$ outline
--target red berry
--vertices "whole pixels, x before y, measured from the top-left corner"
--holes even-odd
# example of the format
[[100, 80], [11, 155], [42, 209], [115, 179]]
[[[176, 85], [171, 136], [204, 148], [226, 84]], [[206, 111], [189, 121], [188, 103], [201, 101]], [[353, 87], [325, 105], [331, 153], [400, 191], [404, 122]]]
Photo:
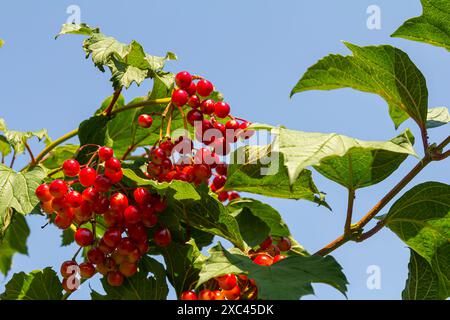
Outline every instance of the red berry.
[[165, 153], [168, 158], [172, 153], [172, 152], [174, 145], [170, 140], [166, 140], [166, 141], [161, 142], [159, 146]]
[[152, 162], [159, 165], [160, 164], [164, 161], [163, 160], [167, 158], [164, 150], [158, 147], [151, 151], [150, 159], [151, 161]]
[[221, 288], [225, 290], [230, 290], [234, 288], [237, 284], [237, 279], [236, 275], [232, 274], [226, 274], [226, 275], [216, 278], [220, 287]]
[[125, 223], [128, 224], [134, 224], [140, 221], [140, 213], [138, 208], [132, 205], [130, 205], [125, 209], [124, 214]]
[[201, 103], [200, 108], [201, 112], [204, 114], [210, 115], [214, 113], [215, 109], [215, 104], [214, 100], [210, 99], [207, 99]]
[[222, 202], [224, 202], [228, 200], [228, 193], [227, 191], [223, 191], [219, 193], [218, 196], [218, 200]]
[[198, 81], [197, 85], [196, 86], [197, 93], [201, 96], [206, 97], [210, 95], [213, 92], [214, 88], [212, 84], [212, 83], [207, 80], [201, 79], [203, 80]]
[[196, 94], [196, 84], [193, 82], [191, 82], [188, 88], [185, 89], [190, 96], [192, 96]]
[[153, 236], [153, 239], [158, 246], [164, 247], [168, 246], [171, 242], [172, 240], [170, 231], [166, 228], [164, 228], [156, 231]]
[[240, 134], [241, 138], [245, 139], [249, 139], [252, 135], [253, 137], [254, 131], [252, 130], [245, 130], [252, 124], [249, 122], [244, 122], [240, 124]]
[[52, 202], [51, 200], [49, 201], [43, 202], [40, 204], [41, 208], [44, 212], [48, 214], [52, 214], [54, 211], [53, 207], [52, 206]]
[[82, 193], [82, 199], [92, 204], [98, 200], [100, 195], [97, 189], [93, 187], [87, 187]]
[[85, 247], [92, 244], [94, 240], [94, 236], [92, 232], [88, 229], [84, 228], [80, 228], [75, 232], [75, 236], [74, 237], [77, 244], [82, 247]]
[[188, 89], [192, 81], [192, 77], [187, 71], [183, 71], [178, 73], [177, 73], [175, 77], [175, 81], [177, 86], [182, 89]]
[[133, 193], [133, 196], [137, 204], [143, 205], [150, 202], [152, 198], [150, 192], [146, 189], [142, 187], [139, 187], [135, 189]]
[[71, 191], [67, 194], [66, 199], [67, 202], [71, 207], [76, 208], [80, 207], [81, 204], [83, 200], [82, 195], [78, 192], [74, 190], [72, 191]]
[[273, 263], [276, 263], [286, 258], [286, 256], [280, 255], [276, 255], [273, 259]]
[[68, 260], [68, 261], [63, 262], [60, 268], [60, 272], [63, 278], [67, 278], [77, 272], [77, 264], [76, 262], [72, 260]]
[[269, 236], [259, 245], [261, 249], [265, 250], [266, 249], [272, 244], [272, 240], [273, 241], [271, 236]]
[[229, 115], [230, 111], [230, 107], [226, 102], [220, 101], [218, 102], [216, 102], [214, 106], [214, 112], [217, 117], [221, 118], [225, 118]]
[[225, 125], [226, 129], [235, 130], [239, 129], [239, 124], [236, 120], [232, 119], [232, 120], [227, 121]]
[[124, 280], [124, 277], [120, 272], [116, 271], [112, 271], [107, 273], [107, 281], [109, 285], [116, 287], [121, 286]]
[[228, 200], [230, 201], [240, 198], [240, 197], [239, 193], [238, 193], [234, 191], [230, 192], [228, 196]]
[[53, 199], [53, 197], [51, 194], [49, 190], [49, 186], [45, 183], [38, 186], [35, 191], [35, 194], [39, 200], [43, 202], [47, 202]]
[[198, 300], [213, 300], [214, 296], [213, 292], [212, 291], [208, 289], [203, 289], [205, 290], [201, 290], [198, 297]]
[[184, 106], [188, 101], [189, 97], [188, 93], [184, 90], [180, 89], [176, 89], [172, 94], [172, 98], [171, 99], [172, 103], [179, 107]]
[[225, 297], [222, 291], [220, 290], [214, 290], [212, 296], [212, 300], [225, 300]]
[[110, 199], [110, 208], [115, 211], [122, 212], [128, 207], [128, 200], [127, 196], [121, 193], [116, 193], [112, 195]]
[[211, 176], [211, 170], [209, 166], [205, 164], [194, 165], [193, 174], [194, 176], [197, 181], [202, 182], [208, 180]]
[[121, 263], [119, 267], [119, 272], [126, 277], [130, 277], [134, 275], [137, 271], [137, 265], [138, 264], [125, 261]]
[[109, 200], [108, 198], [104, 196], [100, 196], [94, 203], [92, 209], [93, 207], [93, 211], [98, 214], [103, 214], [109, 210]]
[[94, 275], [96, 271], [94, 266], [90, 263], [88, 262], [84, 262], [79, 265], [80, 274], [81, 278], [85, 279], [89, 279], [90, 278]]
[[113, 157], [113, 153], [114, 153], [113, 149], [108, 147], [102, 146], [104, 147], [100, 147], [98, 151], [99, 159], [102, 161], [106, 161]]
[[55, 218], [54, 223], [57, 227], [61, 229], [65, 229], [69, 228], [72, 223], [73, 219], [72, 217], [72, 219], [68, 217], [64, 217], [58, 214]]
[[159, 213], [163, 212], [167, 207], [167, 202], [163, 199], [160, 198], [156, 200], [153, 205], [156, 212]]
[[87, 253], [88, 260], [92, 263], [97, 265], [103, 263], [105, 260], [105, 255], [101, 248], [99, 247], [92, 247]]
[[145, 212], [145, 210], [142, 214], [141, 219], [142, 219], [142, 223], [148, 228], [154, 227], [158, 221], [158, 216], [153, 212]]
[[222, 164], [217, 164], [217, 165], [215, 169], [217, 174], [220, 175], [226, 176], [227, 174], [228, 165], [227, 164], [221, 163]]
[[277, 243], [277, 245], [281, 252], [282, 251], [289, 251], [291, 248], [291, 242], [289, 238], [285, 237], [281, 237], [281, 238]]
[[138, 118], [138, 125], [143, 128], [149, 128], [152, 126], [153, 120], [151, 116], [147, 114], [141, 114]]
[[241, 291], [239, 286], [237, 284], [235, 287], [230, 290], [222, 290], [223, 295], [225, 296], [227, 300], [236, 300], [240, 297]]
[[269, 266], [273, 264], [273, 258], [268, 255], [269, 254], [262, 253], [258, 255], [253, 259], [253, 261], [254, 263], [262, 266]]
[[121, 170], [115, 172], [106, 170], [104, 174], [111, 182], [113, 184], [120, 182], [123, 176], [123, 171]]
[[97, 175], [97, 176], [94, 182], [94, 188], [98, 190], [100, 192], [107, 192], [111, 188], [112, 184], [110, 179], [104, 175]]
[[94, 168], [87, 167], [82, 169], [81, 170], [78, 176], [79, 176], [79, 182], [85, 187], [89, 187], [93, 185], [95, 181], [97, 174]]
[[121, 170], [121, 161], [116, 158], [109, 158], [105, 163], [105, 170], [111, 171], [112, 172], [116, 172], [120, 170]]
[[198, 108], [198, 107], [200, 104], [200, 99], [195, 95], [191, 95], [187, 103], [191, 108]]
[[122, 238], [117, 247], [117, 252], [122, 255], [129, 255], [131, 254], [137, 249], [135, 244], [134, 243], [130, 238], [126, 237], [127, 238]]
[[122, 232], [120, 229], [116, 228], [110, 228], [108, 229], [107, 229], [103, 236], [103, 240], [106, 245], [112, 248], [116, 248], [117, 246], [120, 242], [122, 238]]
[[161, 166], [156, 164], [152, 162], [150, 162], [147, 167], [147, 171], [150, 176], [155, 177], [160, 175], [161, 173]]
[[198, 300], [198, 298], [197, 294], [193, 291], [186, 291], [182, 292], [181, 296], [181, 300]]
[[71, 159], [64, 161], [63, 166], [62, 166], [64, 174], [69, 177], [73, 177], [77, 176], [80, 170], [80, 166], [78, 162], [78, 161]]
[[49, 191], [52, 196], [56, 198], [60, 198], [67, 194], [68, 188], [67, 184], [62, 180], [58, 179], [53, 181], [52, 181], [49, 186]]
[[203, 119], [203, 114], [199, 111], [195, 109], [193, 109], [188, 112], [187, 117], [188, 122], [193, 126], [195, 125], [195, 122], [202, 121]]
[[137, 243], [144, 242], [148, 240], [147, 236], [147, 232], [145, 226], [141, 223], [134, 223], [136, 224], [128, 225], [127, 227], [127, 231], [128, 235], [131, 239]]

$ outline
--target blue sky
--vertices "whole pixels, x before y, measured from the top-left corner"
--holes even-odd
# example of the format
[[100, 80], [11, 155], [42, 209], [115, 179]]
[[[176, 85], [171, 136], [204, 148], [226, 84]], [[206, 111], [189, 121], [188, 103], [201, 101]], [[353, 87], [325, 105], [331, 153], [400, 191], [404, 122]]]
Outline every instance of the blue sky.
[[[34, 2], [17, 0], [0, 3], [0, 36], [6, 43], [0, 51], [0, 117], [5, 118], [10, 128], [17, 130], [48, 128], [52, 138], [56, 138], [75, 127], [94, 112], [104, 98], [112, 93], [108, 75], [98, 72], [90, 61], [85, 59], [81, 47], [82, 37], [66, 36], [55, 41], [53, 37], [67, 18], [66, 8], [73, 3], [81, 8], [81, 21], [101, 28], [103, 32], [125, 42], [135, 39], [151, 54], [162, 55], [169, 50], [178, 54], [179, 61], [169, 63], [168, 68], [173, 71], [188, 70], [211, 79], [230, 103], [234, 114], [258, 123], [282, 124], [289, 128], [306, 131], [335, 132], [365, 140], [388, 140], [409, 126], [418, 138], [418, 131], [409, 119], [396, 132], [388, 115], [386, 103], [377, 96], [346, 89], [327, 92], [318, 91], [299, 94], [290, 99], [289, 92], [308, 67], [329, 53], [349, 53], [341, 41], [345, 40], [359, 45], [392, 44], [406, 51], [427, 78], [430, 106], [449, 106], [450, 57], [445, 49], [388, 37], [405, 19], [421, 14], [420, 0], [276, 1], [257, 0], [199, 1], [107, 1], [44, 1]], [[408, 249], [392, 232], [385, 229], [362, 244], [350, 243], [332, 253], [343, 267], [350, 283], [348, 294], [349, 299], [399, 299], [407, 276]], [[293, 201], [256, 197], [269, 203], [281, 212], [296, 239], [312, 253], [342, 233], [346, 202], [346, 190], [316, 174], [315, 182], [326, 193], [333, 212], [304, 201]], [[30, 217], [28, 221], [32, 230], [28, 243], [29, 256], [16, 255], [11, 273], [58, 265], [73, 255], [74, 247], [59, 248], [59, 231], [52, 227], [41, 230], [42, 218]], [[397, 173], [375, 186], [358, 191], [355, 206], [355, 220], [359, 218], [418, 161], [411, 157], [401, 165]], [[431, 180], [450, 183], [448, 163], [440, 162], [426, 168], [409, 186]], [[381, 30], [368, 30], [366, 8], [373, 3], [381, 8]], [[366, 269], [372, 265], [379, 266], [381, 271], [381, 290], [368, 290]], [[344, 299], [337, 291], [325, 285], [315, 285], [316, 295], [307, 299]], [[139, 87], [134, 86], [124, 94], [128, 98], [145, 94], [150, 84]], [[430, 131], [431, 141], [438, 142], [449, 132], [447, 127]], [[89, 289], [86, 285], [72, 296], [82, 300], [89, 297]], [[11, 275], [6, 278], [0, 275], [0, 292]], [[99, 282], [95, 280], [89, 285], [99, 290]], [[26, 162], [17, 161], [18, 168]]]

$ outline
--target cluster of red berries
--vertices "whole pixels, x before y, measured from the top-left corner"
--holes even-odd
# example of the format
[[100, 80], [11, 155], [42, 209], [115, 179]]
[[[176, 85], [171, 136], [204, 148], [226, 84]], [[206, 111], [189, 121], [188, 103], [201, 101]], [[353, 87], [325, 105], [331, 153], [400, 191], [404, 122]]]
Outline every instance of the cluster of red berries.
[[[253, 131], [246, 131], [250, 123], [244, 120], [239, 123], [230, 113], [230, 106], [226, 102], [214, 100], [208, 97], [213, 93], [214, 87], [212, 83], [204, 79], [200, 79], [195, 83], [196, 78], [184, 70], [176, 75], [175, 80], [177, 86], [172, 94], [171, 103], [180, 108], [187, 105], [191, 108], [186, 117], [188, 123], [194, 126], [196, 140], [206, 145], [194, 151], [194, 142], [186, 136], [181, 136], [174, 141], [167, 137], [160, 140], [149, 152], [148, 156], [149, 160], [146, 173], [149, 178], [162, 182], [169, 182], [173, 180], [179, 180], [197, 184], [208, 183], [215, 169], [216, 173], [213, 183], [213, 192], [218, 191], [219, 199], [223, 201], [235, 199], [240, 195], [236, 193], [221, 192], [220, 189], [225, 185], [226, 165], [221, 163], [219, 156], [226, 156], [231, 150], [230, 144], [237, 142], [238, 138], [247, 139], [252, 136]], [[154, 121], [149, 114], [139, 115], [138, 124], [144, 128], [149, 128]], [[180, 156], [176, 162], [174, 157], [176, 153]], [[217, 121], [229, 117], [228, 121]]]
[[[48, 184], [44, 183], [37, 187], [35, 194], [41, 202], [41, 209], [48, 214], [56, 226], [62, 229], [66, 229], [73, 225], [77, 227], [73, 238], [80, 247], [90, 247], [87, 253], [88, 260], [79, 265], [81, 278], [90, 278], [96, 271], [106, 276], [109, 284], [115, 286], [121, 285], [125, 277], [132, 276], [137, 270], [137, 263], [142, 256], [147, 253], [149, 246], [148, 229], [158, 226], [158, 215], [166, 209], [166, 201], [159, 196], [151, 193], [147, 189], [139, 187], [133, 190], [127, 190], [120, 183], [123, 176], [121, 161], [113, 157], [113, 149], [106, 147], [100, 147], [93, 155], [87, 165], [82, 166], [75, 160], [66, 160], [62, 167], [66, 180], [56, 179]], [[163, 247], [169, 245], [171, 241], [171, 232], [166, 228], [160, 227], [153, 231], [153, 240], [155, 244]], [[61, 268], [61, 273], [65, 280], [72, 273], [66, 271], [68, 267], [76, 265], [76, 261], [66, 261]], [[107, 229], [100, 240], [96, 238], [96, 225], [100, 223]], [[71, 290], [67, 285], [67, 279], [62, 282], [66, 289]], [[88, 227], [83, 226], [89, 222]]]
[[[258, 293], [256, 284], [254, 280], [245, 275], [227, 274], [208, 281], [204, 286], [208, 289], [201, 290], [198, 294], [194, 291], [184, 291], [181, 295], [181, 300], [252, 300], [256, 299]], [[268, 236], [259, 246], [257, 250], [250, 250], [249, 255], [255, 264], [263, 266], [269, 266], [286, 258], [281, 252], [291, 250], [291, 241], [286, 237], [280, 237], [275, 245], [271, 236]]]

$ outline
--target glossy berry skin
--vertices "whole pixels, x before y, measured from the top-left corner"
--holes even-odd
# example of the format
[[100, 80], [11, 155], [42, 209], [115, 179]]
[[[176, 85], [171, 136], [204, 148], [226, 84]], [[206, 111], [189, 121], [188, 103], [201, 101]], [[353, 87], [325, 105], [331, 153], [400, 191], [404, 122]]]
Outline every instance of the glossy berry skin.
[[190, 96], [194, 96], [196, 93], [196, 83], [192, 82], [191, 82], [188, 88], [185, 88], [185, 89]]
[[94, 275], [96, 271], [94, 265], [88, 262], [84, 262], [79, 265], [80, 274], [81, 278], [85, 279], [89, 279], [90, 278]]
[[231, 201], [232, 201], [236, 199], [240, 198], [240, 197], [239, 193], [238, 193], [234, 191], [230, 192], [229, 191], [228, 200]]
[[151, 116], [147, 114], [143, 114], [138, 117], [138, 125], [143, 128], [149, 128], [152, 126], [153, 120]]
[[227, 174], [228, 167], [227, 164], [226, 164], [220, 163], [222, 164], [217, 164], [216, 169], [215, 167], [216, 172], [218, 175], [222, 175], [226, 176]]
[[150, 192], [146, 189], [142, 187], [139, 187], [135, 189], [133, 193], [133, 196], [137, 204], [142, 205], [146, 204], [150, 202], [152, 198]]
[[228, 200], [229, 195], [227, 191], [223, 191], [219, 193], [218, 196], [218, 200], [222, 202], [224, 202]]
[[153, 239], [157, 245], [161, 247], [165, 247], [169, 245], [170, 244], [172, 240], [170, 231], [166, 228], [156, 230], [153, 236]]
[[230, 107], [228, 104], [228, 103], [221, 101], [217, 102], [216, 102], [214, 106], [214, 113], [217, 117], [221, 118], [225, 118], [229, 115], [230, 111]]
[[172, 94], [172, 96], [171, 100], [173, 104], [179, 107], [184, 106], [188, 101], [189, 97], [188, 93], [184, 90], [180, 89], [176, 89]]
[[225, 297], [222, 291], [220, 290], [214, 290], [212, 296], [212, 300], [225, 300]]
[[208, 289], [203, 289], [205, 290], [201, 290], [198, 297], [198, 300], [213, 300], [214, 296], [213, 292], [212, 291]]
[[[68, 261], [63, 262], [60, 268], [60, 272], [63, 278], [67, 278], [76, 272], [76, 270], [75, 266], [77, 266], [77, 264], [76, 262], [72, 260], [68, 260]], [[71, 267], [73, 268], [68, 268]]]
[[223, 295], [225, 296], [227, 300], [235, 300], [239, 299], [241, 292], [240, 288], [237, 284], [235, 287], [229, 290], [222, 290]]
[[71, 207], [76, 208], [80, 207], [83, 200], [82, 195], [78, 192], [74, 190], [72, 191], [71, 191], [67, 194], [66, 199], [67, 202]]
[[271, 236], [269, 236], [259, 245], [261, 249], [265, 250], [266, 249], [272, 244], [273, 240]]
[[54, 211], [53, 207], [52, 206], [52, 201], [45, 201], [47, 202], [42, 202], [40, 205], [42, 210], [46, 213], [48, 214], [52, 214]]
[[53, 181], [52, 181], [49, 186], [49, 191], [51, 195], [55, 198], [60, 198], [64, 196], [67, 192], [68, 191], [68, 187], [65, 181], [58, 179]]
[[185, 90], [189, 88], [191, 84], [192, 80], [192, 76], [186, 71], [182, 71], [178, 73], [177, 73], [175, 77], [175, 82], [177, 86], [181, 89], [185, 89]]
[[200, 105], [200, 100], [197, 95], [193, 95], [189, 97], [187, 104], [192, 108], [198, 108]]
[[123, 176], [123, 172], [124, 171], [120, 170], [115, 172], [109, 171], [105, 171], [105, 176], [109, 178], [112, 184], [114, 184], [120, 182]]
[[167, 158], [166, 154], [164, 150], [158, 147], [151, 151], [150, 158], [151, 162], [152, 162], [159, 165], [160, 164]]
[[130, 225], [139, 222], [141, 219], [139, 210], [136, 206], [130, 205], [132, 206], [129, 206], [125, 209], [124, 214], [125, 223]]
[[95, 181], [97, 174], [94, 168], [87, 167], [82, 169], [81, 170], [78, 176], [80, 184], [84, 186], [85, 187], [89, 187], [93, 185]]
[[97, 201], [100, 195], [97, 189], [93, 187], [88, 187], [82, 192], [82, 196], [83, 200], [88, 202], [91, 204], [92, 204], [96, 201]]
[[290, 239], [286, 237], [282, 237], [278, 242], [277, 245], [281, 252], [282, 251], [289, 251], [291, 248], [291, 243]]
[[130, 238], [127, 237], [122, 239], [117, 247], [117, 249], [118, 253], [122, 255], [129, 255], [133, 253], [136, 249], [136, 247], [134, 243]]
[[112, 172], [116, 172], [120, 170], [121, 170], [121, 161], [116, 158], [113, 157], [109, 159], [105, 162], [105, 170], [107, 170]]
[[114, 152], [112, 148], [106, 147], [104, 146], [99, 148], [98, 153], [99, 159], [102, 161], [106, 161], [113, 157]]
[[235, 130], [239, 129], [239, 124], [236, 120], [232, 119], [232, 120], [227, 121], [225, 125], [226, 129]]
[[207, 97], [208, 96], [213, 92], [214, 88], [211, 82], [207, 80], [201, 79], [203, 80], [198, 81], [196, 86], [197, 94], [203, 97]]
[[203, 119], [203, 114], [199, 111], [195, 109], [193, 109], [189, 111], [187, 115], [187, 119], [190, 125], [194, 126], [196, 122], [202, 121]]
[[116, 228], [111, 228], [107, 229], [103, 236], [103, 240], [106, 245], [112, 248], [116, 248], [117, 246], [120, 242], [122, 238], [121, 236], [122, 232], [120, 229]]
[[65, 229], [69, 228], [72, 223], [73, 219], [66, 217], [64, 217], [58, 214], [55, 218], [54, 223], [57, 227], [64, 230]]
[[234, 288], [237, 284], [237, 279], [236, 275], [232, 274], [226, 274], [226, 275], [216, 278], [221, 289], [222, 288], [224, 290], [230, 290]]
[[273, 263], [276, 263], [286, 258], [286, 256], [280, 255], [276, 255], [273, 259]]
[[128, 200], [127, 196], [121, 193], [116, 193], [112, 195], [110, 199], [110, 208], [114, 211], [123, 212], [128, 206]]
[[260, 253], [262, 254], [257, 255], [253, 260], [254, 263], [262, 266], [269, 266], [273, 264], [273, 258], [268, 255], [264, 253]]
[[100, 196], [93, 204], [92, 208], [95, 213], [99, 214], [103, 214], [109, 210], [109, 200], [108, 198], [104, 196]]
[[222, 188], [225, 184], [226, 182], [226, 178], [225, 176], [217, 175], [213, 180], [213, 185], [218, 189]]
[[125, 261], [121, 263], [119, 267], [119, 272], [126, 277], [130, 277], [134, 275], [137, 271], [137, 264], [135, 263]]
[[53, 199], [53, 197], [51, 194], [49, 190], [49, 186], [45, 183], [38, 186], [35, 191], [35, 194], [39, 200], [43, 202], [47, 202]]
[[111, 188], [112, 184], [110, 179], [104, 175], [97, 175], [97, 176], [94, 182], [94, 188], [100, 192], [107, 192]]
[[121, 286], [124, 280], [124, 277], [120, 272], [116, 271], [112, 271], [107, 273], [107, 281], [109, 285], [116, 287]]
[[101, 248], [97, 247], [92, 247], [87, 253], [88, 260], [93, 264], [100, 264], [104, 262], [105, 260], [105, 255]]
[[64, 161], [63, 166], [62, 166], [65, 176], [69, 177], [73, 177], [77, 176], [80, 170], [80, 166], [78, 162], [78, 161], [71, 159]]
[[193, 291], [184, 291], [181, 295], [181, 300], [198, 300], [198, 298], [197, 294]]
[[215, 109], [215, 104], [214, 100], [210, 99], [207, 99], [201, 103], [200, 108], [201, 112], [204, 114], [210, 115], [214, 113]]
[[88, 229], [84, 228], [80, 228], [75, 232], [75, 236], [74, 237], [76, 242], [79, 246], [84, 247], [91, 245], [93, 243], [94, 239], [93, 233]]

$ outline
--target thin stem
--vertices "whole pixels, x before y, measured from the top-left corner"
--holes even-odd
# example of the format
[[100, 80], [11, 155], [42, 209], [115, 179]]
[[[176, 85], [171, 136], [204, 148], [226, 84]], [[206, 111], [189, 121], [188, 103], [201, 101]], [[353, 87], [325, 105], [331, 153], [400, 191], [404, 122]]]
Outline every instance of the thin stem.
[[170, 137], [171, 129], [173, 114], [173, 104], [170, 104], [169, 118], [168, 121], [166, 131], [166, 137]]
[[420, 128], [422, 141], [425, 155], [428, 151], [429, 147], [428, 137], [428, 133], [427, 130], [425, 126], [421, 126]]
[[12, 168], [13, 168], [14, 163], [16, 159], [16, 151], [14, 151], [11, 161], [9, 167]]
[[187, 119], [183, 109], [181, 106], [178, 106], [178, 110], [180, 111], [183, 121], [184, 130], [187, 132], [188, 130]]
[[111, 113], [113, 108], [117, 101], [120, 96], [122, 89], [122, 87], [121, 87], [115, 91], [112, 99], [110, 103], [107, 108], [103, 111], [103, 114], [109, 116]]
[[31, 164], [35, 163], [35, 159], [32, 151], [28, 143], [26, 141], [24, 144], [31, 158]]
[[121, 112], [128, 110], [142, 107], [146, 106], [162, 104], [169, 103], [171, 100], [171, 98], [159, 98], [161, 99], [147, 100], [146, 100], [139, 102], [127, 104], [127, 105], [121, 108], [113, 110], [110, 115], [115, 115]]
[[[406, 176], [383, 197], [362, 219], [355, 224], [355, 231], [362, 231], [365, 225], [371, 221], [385, 206], [388, 202], [394, 198], [416, 175], [432, 161], [431, 157], [429, 155], [425, 155], [425, 156]], [[345, 243], [351, 240], [351, 238], [344, 235], [342, 235], [337, 238], [315, 253], [315, 255], [323, 256], [328, 254], [336, 249]]]
[[348, 236], [351, 232], [351, 224], [352, 220], [353, 208], [355, 196], [355, 190], [351, 189], [348, 189], [348, 199], [347, 212], [344, 230], [344, 234]]
[[369, 238], [375, 234], [379, 231], [386, 225], [386, 221], [385, 220], [381, 220], [372, 228], [368, 231], [363, 233], [358, 237], [357, 242], [361, 242]]
[[81, 251], [83, 247], [79, 247], [78, 250], [77, 250], [72, 258], [73, 261], [75, 261], [78, 255]]
[[443, 139], [445, 140], [441, 142], [437, 147], [438, 150], [443, 150], [449, 143], [450, 145], [450, 136], [449, 136], [445, 139]]
[[161, 116], [160, 133], [160, 140], [162, 140], [163, 136], [163, 131], [164, 123], [166, 116], [168, 112], [171, 107], [172, 104], [170, 102], [166, 107], [164, 111]]
[[42, 160], [49, 152], [62, 143], [77, 135], [78, 133], [78, 128], [67, 133], [54, 141], [41, 151], [41, 153], [35, 158], [35, 162], [31, 166], [39, 164]]

